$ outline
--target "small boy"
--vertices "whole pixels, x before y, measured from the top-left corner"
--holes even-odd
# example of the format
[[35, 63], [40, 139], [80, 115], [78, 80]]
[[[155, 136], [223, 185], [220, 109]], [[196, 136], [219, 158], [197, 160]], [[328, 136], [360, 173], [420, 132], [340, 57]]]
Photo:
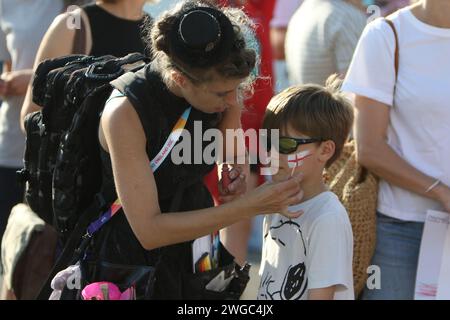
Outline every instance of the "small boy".
[[291, 211], [304, 211], [300, 217], [290, 220], [279, 214], [267, 215], [264, 220], [262, 261], [260, 270], [261, 280], [257, 299], [305, 300], [324, 299], [354, 299], [352, 266], [353, 248], [353, 238], [351, 225], [346, 210], [335, 194], [329, 191], [323, 180], [323, 170], [330, 165], [338, 158], [347, 139], [353, 123], [353, 111], [351, 105], [339, 90], [340, 81], [334, 77], [329, 79], [325, 87], [310, 85], [292, 87], [285, 90], [273, 98], [267, 109], [263, 124], [263, 129], [279, 129], [280, 137], [278, 150], [270, 150], [279, 154], [279, 171], [271, 179], [275, 181], [284, 180], [296, 173], [303, 172], [302, 188], [304, 193], [302, 202], [290, 208]]

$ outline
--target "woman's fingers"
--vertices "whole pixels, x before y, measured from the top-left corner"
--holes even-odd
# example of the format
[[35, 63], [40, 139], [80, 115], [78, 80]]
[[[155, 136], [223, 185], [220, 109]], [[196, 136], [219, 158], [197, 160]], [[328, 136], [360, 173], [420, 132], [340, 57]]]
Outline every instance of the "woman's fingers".
[[302, 200], [304, 196], [304, 194], [303, 190], [300, 190], [298, 193], [288, 198], [287, 197], [286, 203], [288, 206], [292, 206], [300, 203]]
[[283, 215], [290, 219], [292, 219], [297, 218], [303, 214], [303, 210], [294, 211], [290, 211], [289, 208], [291, 206], [296, 205], [300, 203], [304, 196], [304, 194], [303, 190], [301, 190], [294, 195], [287, 198], [284, 203], [285, 207], [285, 209], [280, 212]]
[[246, 181], [246, 177], [243, 173], [240, 176], [230, 183], [226, 189], [222, 189], [221, 183], [219, 183], [219, 191], [220, 195], [219, 200], [222, 203], [229, 202], [233, 200], [237, 197], [242, 195], [245, 194], [247, 187]]
[[245, 192], [246, 188], [246, 178], [245, 174], [240, 174], [240, 175], [234, 178], [232, 178], [233, 180], [229, 185], [227, 189], [228, 189], [229, 193], [240, 193]]
[[300, 182], [304, 179], [302, 174], [297, 174], [296, 176], [290, 177], [287, 181], [277, 183], [275, 192], [277, 193], [279, 198], [280, 212], [284, 215], [290, 218], [294, 218], [300, 216], [302, 212], [289, 212], [287, 207], [300, 203], [303, 198], [304, 193], [300, 186]]
[[301, 190], [300, 185], [301, 182], [304, 176], [300, 174], [289, 178], [288, 180], [281, 182], [275, 184], [276, 189], [276, 193], [277, 192], [286, 196], [286, 197], [290, 197], [296, 195]]
[[[252, 191], [247, 199], [246, 204], [252, 207], [260, 209], [260, 213], [280, 213], [290, 218], [294, 218], [299, 216], [303, 213], [301, 211], [295, 212], [288, 212], [288, 207], [300, 203], [303, 197], [303, 191], [301, 190], [300, 183], [303, 178], [303, 174], [298, 174], [295, 176], [291, 177], [285, 181], [281, 182], [267, 182]], [[233, 201], [232, 194], [228, 194], [226, 195], [222, 195], [222, 202]]]
[[238, 166], [234, 167], [230, 170], [229, 175], [230, 179], [232, 179], [232, 180], [237, 178], [238, 177], [242, 174], [242, 168]]

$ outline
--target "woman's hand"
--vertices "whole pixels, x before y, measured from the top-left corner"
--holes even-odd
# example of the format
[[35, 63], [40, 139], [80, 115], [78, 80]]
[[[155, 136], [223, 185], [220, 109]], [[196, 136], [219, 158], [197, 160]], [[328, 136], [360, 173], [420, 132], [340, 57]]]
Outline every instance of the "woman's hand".
[[442, 183], [441, 183], [433, 190], [436, 198], [442, 205], [447, 213], [450, 213], [450, 188]]
[[241, 197], [238, 201], [243, 201], [245, 206], [254, 209], [248, 211], [256, 211], [260, 214], [265, 214], [278, 213], [283, 215], [290, 219], [299, 217], [304, 212], [302, 211], [289, 212], [288, 207], [300, 203], [303, 197], [303, 192], [300, 186], [303, 177], [301, 173], [292, 177], [289, 177], [286, 181], [276, 182], [268, 182], [249, 192], [245, 197]]
[[31, 79], [32, 73], [32, 69], [28, 70], [22, 70], [18, 71], [6, 72], [1, 75], [0, 90], [0, 96], [4, 97], [15, 96], [24, 96], [27, 90], [28, 85]]
[[248, 170], [248, 165], [233, 165], [229, 173], [229, 178], [231, 182], [225, 189], [223, 186], [223, 182], [224, 178], [223, 177], [219, 180], [218, 187], [220, 196], [219, 201], [222, 203], [226, 203], [231, 201], [245, 194], [247, 190], [247, 184]]

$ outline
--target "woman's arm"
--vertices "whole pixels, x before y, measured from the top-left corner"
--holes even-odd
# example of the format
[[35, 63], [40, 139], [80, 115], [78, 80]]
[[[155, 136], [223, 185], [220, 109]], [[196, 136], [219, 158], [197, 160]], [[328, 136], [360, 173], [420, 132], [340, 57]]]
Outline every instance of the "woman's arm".
[[290, 204], [299, 203], [300, 197], [299, 177], [277, 184], [268, 184], [256, 190], [250, 195], [218, 207], [180, 213], [162, 214], [159, 207], [157, 189], [153, 174], [149, 165], [150, 161], [146, 153], [146, 138], [140, 121], [134, 109], [126, 98], [117, 98], [106, 106], [101, 119], [100, 139], [110, 154], [117, 192], [128, 220], [136, 236], [144, 248], [151, 249], [190, 240], [207, 234], [245, 218], [264, 213], [280, 212], [291, 217], [298, 216], [301, 212], [289, 213], [287, 209]]
[[[78, 15], [84, 19], [87, 30], [86, 35], [87, 47], [90, 49], [86, 51], [89, 52], [92, 45], [92, 42], [90, 38], [90, 28], [84, 13], [80, 8], [74, 12], [61, 14], [55, 18], [44, 36], [37, 53], [34, 66], [34, 71], [40, 63], [45, 60], [59, 57], [71, 54], [75, 35], [76, 29], [68, 27], [68, 19], [73, 19], [73, 15]], [[24, 119], [27, 114], [40, 110], [40, 107], [32, 101], [32, 83], [30, 83], [28, 87], [21, 113], [21, 127], [24, 132]]]
[[389, 122], [389, 106], [377, 101], [362, 96], [356, 95], [355, 102], [355, 136], [357, 144], [357, 157], [359, 163], [384, 180], [390, 183], [415, 193], [441, 202], [447, 211], [450, 212], [450, 189], [442, 183], [427, 193], [426, 190], [437, 180], [424, 174], [412, 166], [395, 152], [387, 143], [387, 130]]

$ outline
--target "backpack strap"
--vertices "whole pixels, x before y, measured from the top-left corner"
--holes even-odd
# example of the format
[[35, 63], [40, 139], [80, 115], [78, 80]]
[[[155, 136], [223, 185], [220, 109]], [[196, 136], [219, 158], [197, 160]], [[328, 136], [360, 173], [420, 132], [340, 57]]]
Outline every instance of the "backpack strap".
[[[125, 95], [134, 107], [134, 110], [137, 112], [140, 119], [148, 119], [152, 116], [148, 107], [151, 102], [148, 98], [148, 92], [150, 89], [148, 85], [144, 83], [142, 78], [141, 78], [133, 72], [128, 72], [111, 82], [111, 85], [116, 89]], [[150, 128], [141, 120], [144, 131], [146, 136], [152, 136], [152, 132], [150, 132]], [[130, 84], [134, 84], [131, 87]]]
[[76, 29], [75, 32], [75, 36], [73, 42], [72, 50], [72, 54], [87, 54], [86, 42], [87, 42], [86, 24], [83, 17], [83, 15], [80, 11], [80, 23], [81, 21], [80, 29]]

